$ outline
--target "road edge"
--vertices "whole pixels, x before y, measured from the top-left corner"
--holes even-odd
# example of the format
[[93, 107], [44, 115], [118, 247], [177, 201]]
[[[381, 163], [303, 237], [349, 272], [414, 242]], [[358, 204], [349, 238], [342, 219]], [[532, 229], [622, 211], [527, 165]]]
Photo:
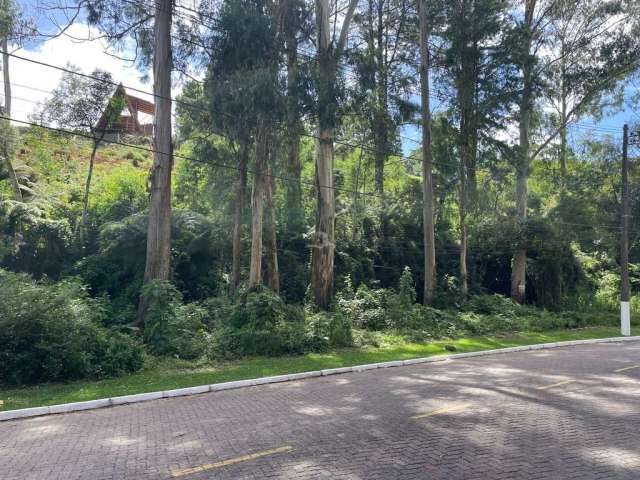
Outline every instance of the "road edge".
[[590, 344], [627, 342], [640, 341], [640, 335], [629, 337], [613, 337], [598, 339], [577, 340], [529, 345], [455, 354], [439, 355], [427, 357], [360, 365], [274, 376], [234, 381], [170, 390], [152, 392], [48, 406], [19, 409], [0, 412], [0, 421], [10, 420], [96, 409], [119, 405], [129, 404], [174, 397], [187, 396], [275, 383], [294, 381], [316, 377], [359, 372], [381, 368], [387, 368], [445, 361], [466, 358], [518, 352], [533, 350], [539, 350]]

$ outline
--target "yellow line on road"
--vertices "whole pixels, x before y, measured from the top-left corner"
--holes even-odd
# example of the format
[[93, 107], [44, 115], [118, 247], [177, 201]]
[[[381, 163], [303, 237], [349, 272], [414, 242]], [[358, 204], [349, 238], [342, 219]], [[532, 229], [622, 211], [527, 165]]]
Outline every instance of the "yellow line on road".
[[287, 445], [281, 447], [264, 451], [229, 459], [196, 467], [176, 470], [172, 470], [172, 476], [175, 478], [202, 472], [239, 463], [256, 459], [274, 454], [288, 452], [294, 449], [292, 447]]
[[640, 368], [640, 365], [633, 365], [635, 366], [631, 366], [622, 368], [615, 370], [615, 373], [618, 373], [634, 369]]
[[464, 403], [462, 404], [456, 404], [447, 406], [422, 414], [410, 417], [411, 419], [415, 420], [429, 417], [441, 414], [450, 413], [464, 410], [470, 407], [472, 403]]
[[549, 389], [560, 386], [575, 382], [577, 380], [566, 380], [564, 381], [563, 381], [548, 385], [535, 387], [539, 390], [544, 390]]

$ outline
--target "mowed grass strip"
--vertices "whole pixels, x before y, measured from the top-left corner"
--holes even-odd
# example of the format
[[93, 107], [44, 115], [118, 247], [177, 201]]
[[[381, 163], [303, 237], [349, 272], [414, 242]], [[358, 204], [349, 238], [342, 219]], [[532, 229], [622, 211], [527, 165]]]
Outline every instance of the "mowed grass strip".
[[[0, 411], [91, 400], [133, 394], [167, 390], [230, 381], [381, 362], [502, 348], [543, 343], [619, 336], [618, 327], [593, 327], [583, 329], [536, 332], [525, 332], [496, 336], [471, 337], [423, 343], [406, 342], [398, 336], [388, 335], [383, 345], [379, 347], [348, 348], [326, 353], [313, 353], [299, 356], [268, 358], [247, 358], [236, 361], [208, 363], [183, 361], [172, 359], [152, 359], [144, 370], [134, 374], [98, 381], [82, 381], [63, 384], [47, 384], [18, 388], [0, 386]], [[452, 345], [456, 351], [449, 351]]]

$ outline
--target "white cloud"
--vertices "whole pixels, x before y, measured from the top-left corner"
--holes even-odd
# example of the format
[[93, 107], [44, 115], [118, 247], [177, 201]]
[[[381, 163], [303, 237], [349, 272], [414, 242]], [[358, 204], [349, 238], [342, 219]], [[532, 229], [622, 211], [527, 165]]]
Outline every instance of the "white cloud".
[[[34, 49], [17, 51], [15, 55], [62, 67], [70, 63], [80, 68], [83, 73], [90, 74], [96, 67], [110, 72], [116, 82], [121, 82], [127, 87], [134, 88], [151, 93], [153, 85], [141, 81], [141, 72], [129, 62], [114, 57], [105, 53], [107, 46], [104, 40], [94, 39], [100, 34], [97, 30], [84, 24], [75, 24], [68, 31], [69, 36], [64, 36], [48, 40]], [[13, 100], [12, 109], [12, 118], [28, 122], [29, 117], [37, 108], [37, 103], [44, 101], [58, 84], [63, 73], [59, 70], [16, 58], [10, 58], [10, 68]], [[130, 89], [128, 93], [153, 102], [153, 95], [146, 95]], [[93, 41], [79, 41], [69, 37], [80, 38], [93, 38]], [[174, 96], [178, 93], [177, 89], [173, 92]]]

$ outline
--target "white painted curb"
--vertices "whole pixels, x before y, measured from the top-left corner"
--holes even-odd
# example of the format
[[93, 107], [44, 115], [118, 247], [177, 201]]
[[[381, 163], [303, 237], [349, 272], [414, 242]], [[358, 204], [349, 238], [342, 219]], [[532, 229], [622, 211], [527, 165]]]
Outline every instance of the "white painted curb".
[[579, 340], [522, 346], [499, 349], [427, 357], [321, 370], [235, 381], [163, 391], [145, 393], [80, 402], [69, 403], [44, 407], [37, 407], [0, 412], [0, 421], [94, 409], [117, 405], [143, 402], [165, 398], [169, 398], [242, 388], [253, 386], [300, 380], [309, 378], [355, 372], [361, 372], [381, 368], [387, 368], [445, 361], [459, 359], [534, 350], [548, 349], [589, 344], [610, 343], [640, 341], [640, 336], [616, 337], [599, 339]]

